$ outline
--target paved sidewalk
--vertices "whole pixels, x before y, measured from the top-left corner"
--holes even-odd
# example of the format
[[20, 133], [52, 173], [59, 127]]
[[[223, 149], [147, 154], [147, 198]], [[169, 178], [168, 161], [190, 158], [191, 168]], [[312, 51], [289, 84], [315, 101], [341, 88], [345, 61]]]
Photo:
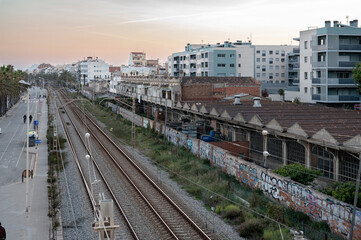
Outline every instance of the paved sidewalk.
[[29, 167], [34, 170], [34, 178], [29, 180], [29, 211], [25, 213], [25, 198], [26, 184], [21, 182], [21, 173], [25, 169], [26, 153], [25, 143], [26, 139], [26, 124], [23, 123], [23, 116], [26, 112], [27, 103], [22, 101], [13, 107], [5, 116], [0, 119], [0, 127], [3, 131], [0, 135], [0, 220], [7, 233], [7, 239], [37, 239], [49, 239], [50, 221], [48, 217], [47, 178], [48, 165], [47, 160], [48, 153], [46, 136], [48, 115], [47, 110], [46, 99], [34, 99], [37, 89], [31, 90], [30, 111], [34, 120], [39, 120], [39, 139], [43, 142], [37, 147], [29, 147]]

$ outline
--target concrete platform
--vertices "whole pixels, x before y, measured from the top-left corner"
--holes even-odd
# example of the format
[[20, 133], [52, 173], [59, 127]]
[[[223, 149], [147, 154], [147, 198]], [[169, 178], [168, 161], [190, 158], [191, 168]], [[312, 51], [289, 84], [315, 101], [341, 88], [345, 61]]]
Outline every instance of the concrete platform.
[[[28, 212], [26, 212], [25, 199], [26, 184], [21, 182], [21, 173], [26, 167], [26, 124], [23, 123], [23, 115], [26, 114], [27, 104], [24, 100], [17, 104], [4, 116], [0, 118], [0, 127], [3, 131], [0, 134], [0, 220], [7, 233], [7, 239], [49, 239], [50, 227], [50, 220], [48, 216], [47, 179], [47, 174], [48, 168], [47, 157], [48, 153], [46, 136], [48, 115], [46, 101], [46, 99], [36, 99], [38, 90], [34, 88], [31, 90], [30, 109], [30, 113], [33, 117], [33, 120], [39, 120], [39, 139], [43, 142], [36, 147], [29, 148], [29, 164], [34, 173], [33, 179], [29, 179], [29, 193]], [[33, 121], [31, 125], [33, 129]]]

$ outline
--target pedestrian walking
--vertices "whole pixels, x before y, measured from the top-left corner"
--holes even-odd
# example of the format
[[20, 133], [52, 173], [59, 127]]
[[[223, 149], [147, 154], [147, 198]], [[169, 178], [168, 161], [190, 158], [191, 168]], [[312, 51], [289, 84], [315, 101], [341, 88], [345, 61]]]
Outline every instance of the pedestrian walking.
[[24, 121], [24, 125], [26, 122], [26, 115], [23, 116]]
[[33, 118], [31, 114], [29, 117], [29, 122], [31, 123], [32, 122], [32, 118]]
[[6, 232], [4, 226], [3, 228], [0, 221], [0, 240], [6, 240]]

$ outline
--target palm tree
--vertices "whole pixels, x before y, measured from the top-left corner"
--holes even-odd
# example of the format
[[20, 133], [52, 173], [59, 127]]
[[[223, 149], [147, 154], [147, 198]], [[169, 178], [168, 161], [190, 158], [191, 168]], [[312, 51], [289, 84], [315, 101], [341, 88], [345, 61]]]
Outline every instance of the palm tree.
[[14, 69], [12, 65], [6, 65], [8, 66], [3, 65], [0, 69], [0, 115], [2, 115], [6, 112], [7, 108], [7, 103], [9, 99], [11, 105], [15, 103], [19, 99], [20, 91], [19, 81], [24, 77], [24, 73], [20, 70], [14, 71]]

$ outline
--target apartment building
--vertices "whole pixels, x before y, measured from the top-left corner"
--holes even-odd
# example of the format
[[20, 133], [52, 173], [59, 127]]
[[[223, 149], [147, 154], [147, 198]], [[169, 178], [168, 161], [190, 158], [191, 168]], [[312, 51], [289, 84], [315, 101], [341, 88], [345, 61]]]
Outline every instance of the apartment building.
[[279, 45], [253, 45], [249, 42], [238, 41], [234, 42], [225, 41], [223, 44], [218, 43], [213, 45], [207, 44], [187, 44], [184, 52], [175, 53], [168, 58], [169, 72], [171, 76], [189, 76], [193, 77], [198, 76], [204, 77], [208, 76], [217, 77], [240, 77], [247, 76], [252, 77], [261, 82], [276, 83], [287, 83], [287, 54], [292, 51], [295, 46]]
[[97, 57], [94, 59], [93, 57], [89, 57], [85, 60], [83, 60], [79, 62], [79, 69], [78, 71], [80, 80], [85, 86], [85, 84], [89, 84], [90, 81], [101, 80], [110, 80], [110, 78], [109, 65], [102, 60]]
[[347, 24], [342, 24], [338, 21], [334, 21], [332, 26], [330, 21], [325, 21], [325, 26], [320, 28], [315, 28], [301, 31], [299, 39], [300, 52], [299, 65], [300, 65], [299, 74], [300, 79], [298, 96], [302, 102], [330, 104], [348, 104], [359, 103], [360, 99], [360, 95], [354, 82], [352, 76], [352, 69], [357, 62], [361, 62], [361, 29], [358, 25], [358, 20], [354, 20]]
[[131, 52], [130, 55], [129, 62], [129, 66], [146, 66], [146, 53], [142, 52]]
[[255, 45], [255, 77], [258, 81], [272, 83], [287, 83], [287, 55], [292, 51], [295, 46], [285, 45]]

